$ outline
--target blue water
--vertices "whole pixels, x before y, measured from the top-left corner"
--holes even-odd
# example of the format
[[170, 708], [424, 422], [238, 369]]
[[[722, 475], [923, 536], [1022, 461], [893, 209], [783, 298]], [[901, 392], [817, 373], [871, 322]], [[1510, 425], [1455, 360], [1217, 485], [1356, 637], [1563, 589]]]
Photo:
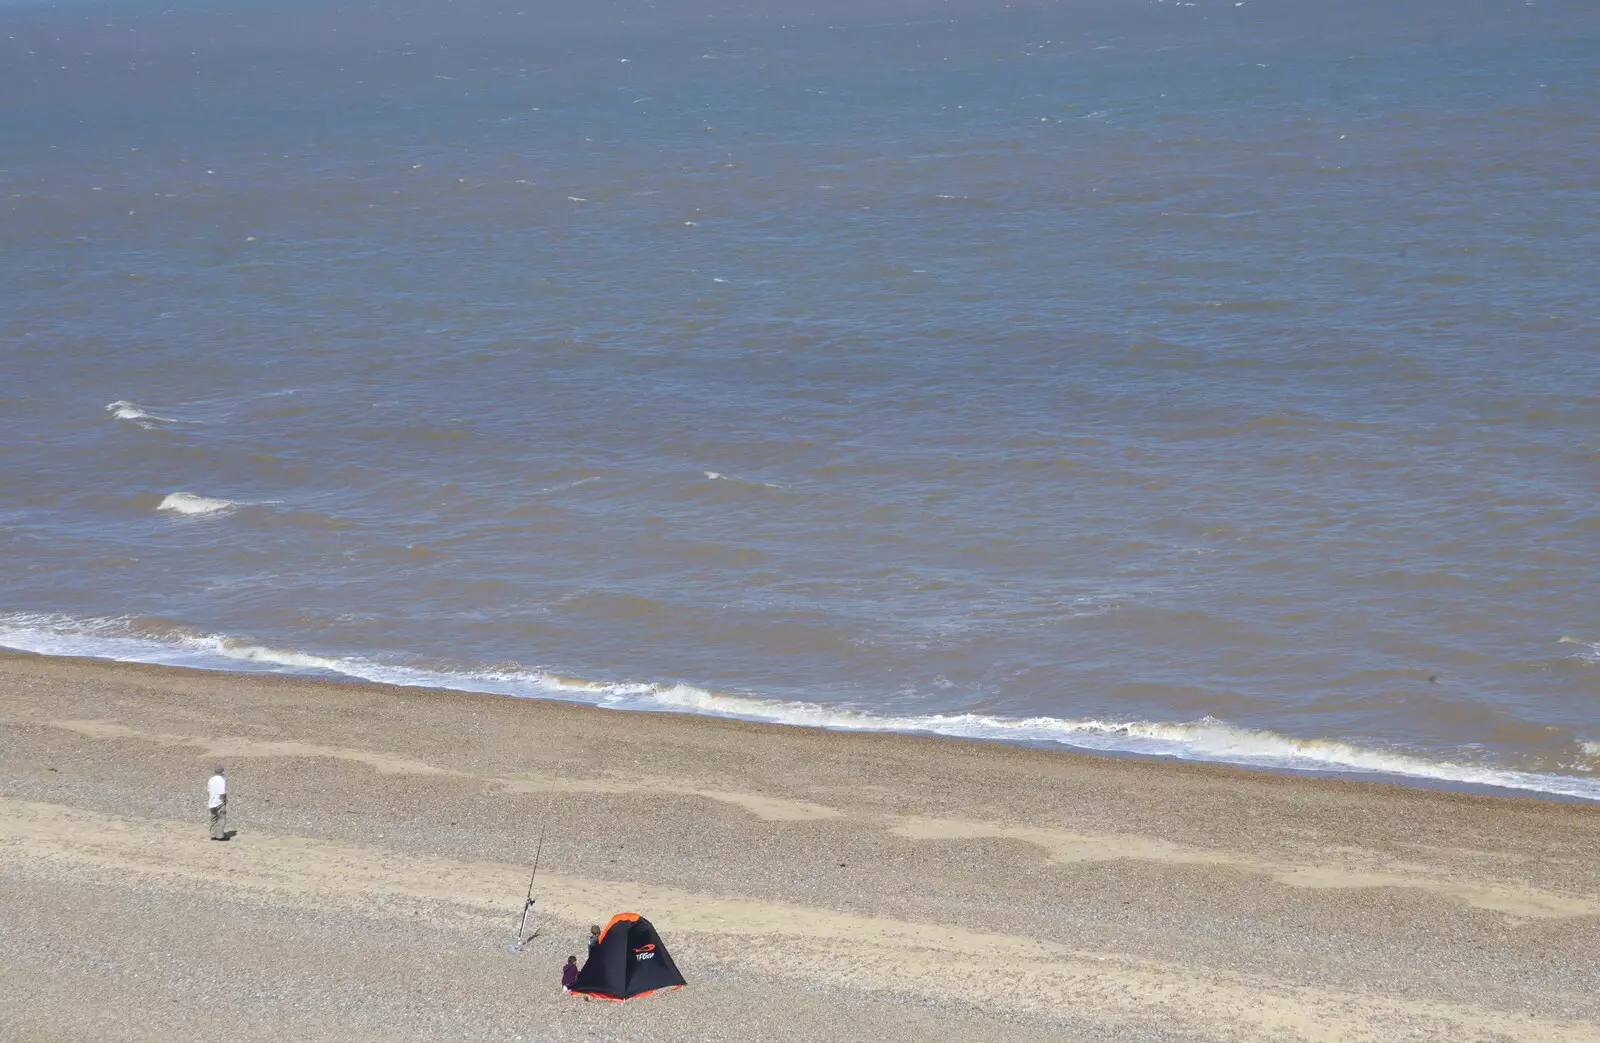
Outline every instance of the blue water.
[[217, 668], [294, 670], [846, 727], [892, 728], [1600, 797], [1600, 603], [1588, 578], [1599, 550], [1600, 395], [1594, 374], [1600, 18], [1590, 4], [1498, 3], [1322, 7], [1250, 3], [842, 8], [806, 17], [756, 8], [596, 8], [582, 16], [490, 8], [159, 8], [125, 3], [0, 8], [0, 236], [0, 416], [0, 645]]

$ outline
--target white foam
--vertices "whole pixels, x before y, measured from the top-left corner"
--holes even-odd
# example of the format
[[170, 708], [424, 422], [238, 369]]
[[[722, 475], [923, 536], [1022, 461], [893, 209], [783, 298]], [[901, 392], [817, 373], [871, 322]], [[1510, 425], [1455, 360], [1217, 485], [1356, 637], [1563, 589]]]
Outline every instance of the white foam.
[[[456, 674], [378, 663], [354, 657], [335, 657], [273, 648], [240, 638], [178, 630], [163, 635], [143, 630], [132, 617], [85, 619], [54, 614], [26, 613], [0, 613], [0, 646], [47, 655], [76, 656], [187, 667], [196, 669], [247, 672], [326, 673], [390, 684], [478, 689], [444, 682]], [[491, 683], [505, 675], [483, 674], [482, 679]], [[474, 680], [473, 674], [462, 674], [462, 680]]]
[[[776, 700], [714, 692], [686, 684], [593, 681], [519, 667], [495, 670], [438, 670], [361, 658], [283, 650], [228, 636], [179, 631], [151, 635], [130, 618], [84, 619], [50, 614], [0, 613], [0, 647], [53, 655], [79, 656], [227, 671], [324, 674], [390, 684], [566, 700], [622, 709], [687, 712], [748, 720], [840, 730], [906, 732], [1023, 743], [1051, 743], [1082, 750], [1138, 754], [1284, 770], [1365, 775], [1495, 787], [1600, 801], [1600, 778], [1525, 771], [1432, 758], [1419, 753], [1362, 746], [1338, 740], [1300, 739], [1207, 718], [1193, 722], [1114, 721], [1049, 717], [1012, 718], [966, 713], [895, 715], [801, 701]], [[1578, 743], [1586, 757], [1600, 757], [1600, 741]]]
[[1539, 791], [1600, 800], [1600, 785], [1589, 780], [1442, 761], [1404, 752], [1369, 748], [1335, 740], [1299, 739], [1264, 730], [1247, 729], [1208, 717], [1197, 722], [1177, 723], [1138, 721], [1125, 722], [1047, 717], [1005, 718], [982, 714], [936, 714], [897, 717], [801, 702], [780, 702], [717, 694], [680, 685], [657, 689], [655, 699], [676, 709], [778, 723], [851, 730], [925, 732], [953, 737], [991, 739], [1015, 742], [1048, 742], [1105, 752], [1122, 752], [1291, 770], [1376, 774]]
[[161, 424], [184, 423], [188, 421], [158, 415], [131, 401], [119, 400], [106, 405], [105, 409], [116, 419], [130, 421], [147, 430], [158, 429]]
[[1600, 642], [1593, 642], [1570, 636], [1562, 636], [1557, 643], [1571, 644], [1579, 646], [1584, 650], [1576, 654], [1578, 658], [1593, 662], [1600, 662]]
[[236, 502], [210, 498], [180, 491], [169, 494], [162, 500], [156, 509], [192, 516], [207, 516], [225, 514], [240, 505]]
[[708, 480], [719, 480], [730, 481], [742, 484], [756, 485], [768, 488], [781, 489], [786, 487], [776, 483], [742, 478], [713, 471], [704, 471], [703, 475]]

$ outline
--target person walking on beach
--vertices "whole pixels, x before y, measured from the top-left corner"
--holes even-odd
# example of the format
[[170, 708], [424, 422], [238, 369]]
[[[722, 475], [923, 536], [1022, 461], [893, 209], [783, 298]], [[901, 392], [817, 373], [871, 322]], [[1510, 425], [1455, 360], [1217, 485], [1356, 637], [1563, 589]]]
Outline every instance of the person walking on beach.
[[210, 839], [224, 841], [229, 839], [226, 829], [227, 786], [223, 766], [217, 766], [213, 775], [208, 782], [208, 807], [210, 815]]
[[576, 955], [570, 955], [562, 970], [562, 988], [564, 993], [570, 993], [572, 985], [577, 979], [579, 972]]

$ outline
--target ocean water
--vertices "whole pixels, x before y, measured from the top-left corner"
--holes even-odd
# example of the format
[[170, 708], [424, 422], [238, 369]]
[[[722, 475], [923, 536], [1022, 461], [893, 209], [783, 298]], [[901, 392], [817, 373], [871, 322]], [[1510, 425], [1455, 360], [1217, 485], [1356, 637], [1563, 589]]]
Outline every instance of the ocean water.
[[0, 646], [217, 669], [291, 671], [839, 727], [915, 731], [1600, 799], [1600, 325], [1595, 312], [1600, 234], [1600, 7], [1561, 0], [1332, 5], [1306, 2], [867, 3], [782, 11], [771, 5], [404, 6], [10, 3], [0, 18]]

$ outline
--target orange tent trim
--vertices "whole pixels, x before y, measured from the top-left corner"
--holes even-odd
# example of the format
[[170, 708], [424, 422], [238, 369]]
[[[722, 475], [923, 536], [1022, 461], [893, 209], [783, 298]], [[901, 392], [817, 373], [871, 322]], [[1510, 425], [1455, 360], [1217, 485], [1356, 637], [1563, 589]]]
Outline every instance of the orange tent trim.
[[623, 912], [615, 915], [607, 924], [599, 936], [598, 941], [603, 942], [612, 927], [622, 922], [633, 922], [640, 919], [640, 915], [635, 912]]
[[568, 991], [572, 995], [581, 995], [619, 1003], [656, 994], [661, 991], [675, 991], [682, 988], [682, 985], [675, 985], [662, 989], [653, 989], [638, 993], [630, 997], [620, 997], [612, 994], [574, 989]]

